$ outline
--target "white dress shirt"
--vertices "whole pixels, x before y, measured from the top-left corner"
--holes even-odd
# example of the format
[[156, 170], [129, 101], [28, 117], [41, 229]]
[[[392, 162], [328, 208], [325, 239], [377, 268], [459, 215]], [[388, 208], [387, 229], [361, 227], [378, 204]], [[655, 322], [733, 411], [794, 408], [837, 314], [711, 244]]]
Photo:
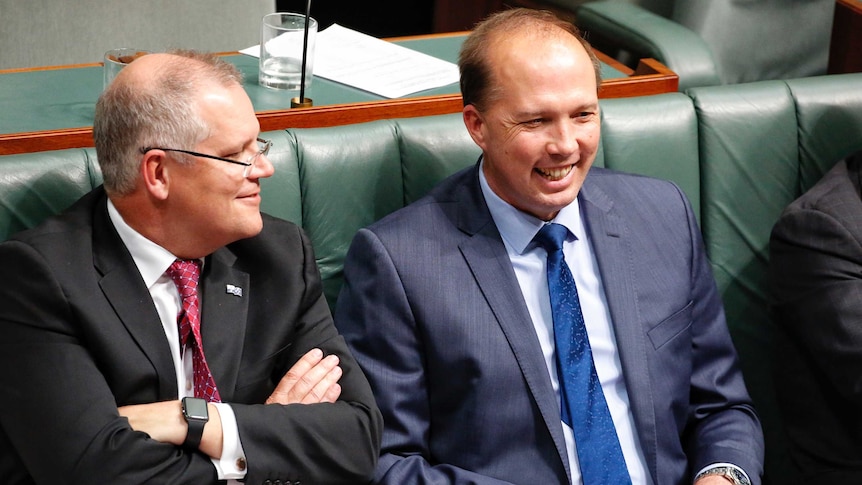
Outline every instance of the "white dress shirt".
[[[563, 246], [564, 255], [575, 281], [596, 369], [618, 436], [628, 471], [634, 485], [653, 485], [636, 429], [623, 376], [613, 327], [599, 271], [581, 216], [577, 198], [573, 203], [561, 210], [553, 221], [568, 228], [569, 233]], [[555, 360], [555, 348], [553, 324], [546, 270], [547, 252], [532, 241], [544, 222], [515, 208], [503, 200], [492, 191], [480, 166], [480, 184], [492, 217], [503, 240], [514, 269], [541, 346], [552, 385], [559, 403], [560, 392]], [[572, 428], [561, 421], [565, 438], [573, 485], [582, 483]]]
[[[179, 398], [194, 397], [192, 352], [181, 353], [177, 316], [181, 309], [181, 300], [178, 289], [170, 277], [164, 273], [178, 257], [146, 238], [129, 226], [109, 199], [108, 204], [109, 216], [121, 239], [129, 251], [149, 291], [161, 321], [173, 359], [178, 387]], [[212, 459], [220, 480], [228, 480], [231, 485], [240, 483], [235, 480], [245, 478], [246, 468], [237, 465], [245, 462], [245, 455], [239, 437], [238, 429], [234, 413], [231, 407], [225, 403], [216, 403], [223, 431], [223, 445], [221, 459]]]

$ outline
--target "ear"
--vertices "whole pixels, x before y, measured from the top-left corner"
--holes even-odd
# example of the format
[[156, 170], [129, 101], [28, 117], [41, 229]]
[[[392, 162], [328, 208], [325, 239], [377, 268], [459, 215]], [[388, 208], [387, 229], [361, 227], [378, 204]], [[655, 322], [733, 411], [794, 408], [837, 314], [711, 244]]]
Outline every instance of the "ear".
[[464, 123], [473, 141], [484, 151], [485, 149], [485, 139], [484, 128], [485, 124], [482, 115], [474, 105], [468, 104], [463, 108], [462, 113]]
[[152, 197], [158, 200], [164, 200], [168, 197], [170, 185], [170, 167], [167, 163], [167, 157], [164, 151], [154, 149], [148, 151], [142, 158], [140, 167], [141, 173], [140, 172], [141, 179], [146, 190]]

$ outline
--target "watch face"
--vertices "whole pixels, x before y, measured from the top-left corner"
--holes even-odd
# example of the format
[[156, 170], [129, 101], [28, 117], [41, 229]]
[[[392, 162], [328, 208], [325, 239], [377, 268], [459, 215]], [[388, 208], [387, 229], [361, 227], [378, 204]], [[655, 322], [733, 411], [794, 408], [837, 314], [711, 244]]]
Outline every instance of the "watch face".
[[209, 418], [208, 414], [207, 403], [205, 400], [197, 398], [187, 398], [183, 400], [183, 412], [187, 419], [206, 420]]

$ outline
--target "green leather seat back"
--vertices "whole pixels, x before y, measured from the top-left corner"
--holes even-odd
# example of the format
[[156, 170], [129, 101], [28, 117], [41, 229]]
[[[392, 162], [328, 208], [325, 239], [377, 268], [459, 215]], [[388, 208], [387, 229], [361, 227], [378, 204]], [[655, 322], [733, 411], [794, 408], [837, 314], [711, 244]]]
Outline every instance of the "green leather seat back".
[[396, 120], [396, 127], [399, 137], [399, 149], [402, 155], [404, 194], [404, 204], [406, 205], [422, 197], [437, 183], [458, 170], [476, 163], [481, 152], [478, 146], [471, 139], [462, 120], [462, 114], [456, 114]]
[[303, 226], [312, 241], [323, 281], [324, 289], [330, 307], [334, 307], [337, 295], [341, 285], [343, 261], [352, 238], [358, 229], [368, 225], [402, 206], [404, 199], [400, 156], [395, 126], [390, 120], [384, 120], [362, 124], [312, 129], [294, 129], [287, 131], [293, 136], [298, 150], [301, 186]]
[[597, 157], [597, 166], [670, 180], [679, 185], [689, 199], [695, 212], [699, 216], [701, 209], [700, 171], [697, 147], [697, 120], [690, 98], [678, 92], [661, 95], [620, 99], [606, 99], [601, 101], [602, 119], [602, 147], [601, 158]]
[[299, 165], [299, 153], [294, 136], [282, 130], [261, 133], [260, 138], [272, 141], [272, 146], [267, 157], [276, 169], [271, 177], [261, 180], [261, 210], [266, 213], [295, 223], [299, 225], [303, 225], [302, 210], [302, 202], [300, 194]]
[[17, 232], [35, 226], [50, 216], [60, 212], [101, 182], [101, 177], [97, 170], [93, 151], [85, 149], [71, 149], [65, 150], [0, 157], [0, 242]]
[[740, 362], [747, 386], [760, 416], [766, 440], [766, 469], [771, 483], [785, 483], [771, 470], [787, 470], [787, 453], [772, 382], [772, 339], [767, 302], [768, 241], [772, 226], [786, 205], [795, 198], [798, 164], [795, 105], [786, 84], [778, 80], [753, 84], [697, 88], [689, 91], [698, 112], [703, 196], [702, 229], [705, 236], [707, 251], [724, 302], [729, 329], [740, 356]]
[[854, 73], [787, 80], [787, 84], [795, 101], [798, 121], [800, 169], [798, 196], [816, 183], [835, 162], [862, 147], [862, 73]]
[[766, 477], [769, 483], [787, 483], [794, 474], [787, 453], [782, 425], [773, 387], [772, 323], [768, 311], [768, 290], [766, 278], [769, 255], [768, 244], [771, 229], [785, 207], [817, 181], [837, 160], [862, 146], [862, 74], [696, 88], [688, 91], [694, 102], [699, 123], [703, 205], [702, 227], [716, 279], [724, 300], [728, 324], [739, 354], [747, 385], [763, 422], [766, 439]]

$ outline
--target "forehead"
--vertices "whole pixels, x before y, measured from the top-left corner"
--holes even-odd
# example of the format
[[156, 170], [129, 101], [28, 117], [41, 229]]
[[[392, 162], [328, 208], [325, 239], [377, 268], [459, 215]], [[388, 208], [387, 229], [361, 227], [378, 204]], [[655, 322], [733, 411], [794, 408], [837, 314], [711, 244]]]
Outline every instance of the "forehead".
[[491, 79], [495, 94], [490, 104], [530, 103], [544, 98], [551, 103], [558, 101], [562, 103], [572, 102], [585, 103], [597, 103], [597, 88], [593, 63], [584, 46], [572, 35], [559, 29], [534, 32], [521, 30], [492, 43], [488, 51]]
[[238, 85], [223, 86], [215, 83], [209, 83], [201, 88], [198, 95], [197, 104], [202, 119], [210, 128], [211, 135], [217, 135], [222, 136], [226, 133], [234, 133], [242, 137], [255, 136], [259, 130], [259, 125], [251, 101], [242, 86]]

